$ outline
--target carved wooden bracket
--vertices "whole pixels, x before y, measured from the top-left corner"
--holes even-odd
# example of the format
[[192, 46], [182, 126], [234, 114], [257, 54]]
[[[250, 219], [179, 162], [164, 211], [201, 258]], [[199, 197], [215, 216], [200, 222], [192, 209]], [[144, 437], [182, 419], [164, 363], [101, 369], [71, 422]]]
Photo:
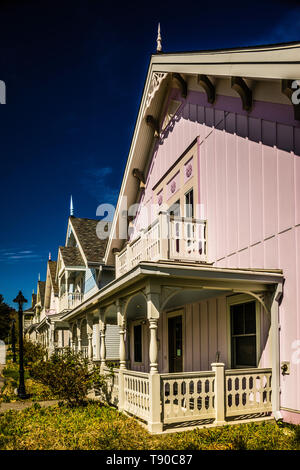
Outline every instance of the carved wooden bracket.
[[231, 77], [231, 88], [235, 90], [239, 95], [242, 101], [243, 110], [250, 111], [252, 107], [252, 92], [251, 90], [246, 83], [241, 77]]
[[282, 82], [282, 93], [286, 96], [287, 96], [293, 106], [294, 110], [294, 119], [296, 120], [300, 120], [300, 105], [298, 104], [293, 103], [292, 98], [293, 93], [296, 91], [296, 87], [292, 87], [294, 80], [287, 79], [283, 79]]
[[144, 175], [139, 169], [135, 168], [134, 168], [132, 172], [132, 175], [139, 180], [140, 184], [140, 188], [145, 188], [145, 179]]
[[181, 91], [182, 97], [185, 98], [187, 97], [187, 90], [188, 92], [187, 83], [185, 79], [178, 73], [172, 73], [172, 78], [174, 78], [179, 84]]
[[149, 125], [154, 131], [154, 137], [159, 137], [159, 124], [157, 119], [156, 119], [151, 115], [147, 115], [146, 117], [146, 121], [147, 125]]
[[215, 99], [215, 87], [208, 77], [209, 76], [205, 75], [201, 74], [202, 75], [198, 75], [198, 82], [204, 89], [206, 93], [208, 102], [212, 104], [214, 103]]

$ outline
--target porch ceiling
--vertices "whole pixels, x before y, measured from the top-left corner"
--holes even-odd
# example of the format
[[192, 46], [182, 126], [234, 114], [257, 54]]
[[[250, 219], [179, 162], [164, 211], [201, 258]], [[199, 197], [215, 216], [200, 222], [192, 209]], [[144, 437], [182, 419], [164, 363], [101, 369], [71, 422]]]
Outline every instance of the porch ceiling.
[[272, 291], [276, 285], [283, 283], [283, 274], [281, 270], [245, 269], [220, 268], [209, 266], [184, 263], [170, 262], [142, 262], [130, 271], [106, 285], [98, 292], [87, 300], [71, 311], [62, 316], [61, 319], [68, 321], [82, 313], [101, 307], [107, 307], [120, 298], [127, 298], [141, 292], [149, 283], [154, 284], [163, 288], [182, 288], [195, 291], [189, 298], [203, 297], [219, 295], [222, 293], [243, 292], [251, 292], [255, 294], [265, 291]]

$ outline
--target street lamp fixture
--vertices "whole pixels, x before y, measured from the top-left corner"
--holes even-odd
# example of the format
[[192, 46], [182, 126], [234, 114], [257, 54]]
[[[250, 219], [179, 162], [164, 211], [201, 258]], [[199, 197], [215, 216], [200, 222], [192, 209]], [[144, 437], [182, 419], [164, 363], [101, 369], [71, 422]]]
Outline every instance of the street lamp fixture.
[[19, 381], [18, 394], [19, 398], [23, 399], [27, 398], [27, 396], [25, 388], [24, 375], [23, 352], [23, 318], [22, 320], [23, 312], [23, 304], [28, 302], [23, 295], [20, 290], [18, 296], [13, 301], [19, 305], [18, 313], [19, 333]]

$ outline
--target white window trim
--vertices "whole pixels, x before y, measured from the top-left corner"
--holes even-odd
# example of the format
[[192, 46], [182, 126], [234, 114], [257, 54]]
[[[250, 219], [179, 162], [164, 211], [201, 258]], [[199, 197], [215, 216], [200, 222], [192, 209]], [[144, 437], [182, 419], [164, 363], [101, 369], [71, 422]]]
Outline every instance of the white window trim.
[[[131, 354], [132, 359], [131, 361], [133, 365], [140, 366], [144, 366], [144, 355], [145, 335], [145, 331], [143, 320], [135, 320], [131, 322]], [[140, 362], [135, 361], [134, 352], [134, 327], [138, 325], [142, 326], [141, 327], [141, 355], [142, 361]]]
[[[251, 302], [255, 302], [256, 314], [256, 367], [259, 367], [259, 363], [261, 354], [261, 305], [258, 300], [251, 296], [244, 294], [238, 294], [233, 296], [227, 297], [227, 350], [228, 364], [229, 368], [233, 368], [232, 359], [232, 344], [231, 337], [232, 339], [231, 330], [231, 320], [230, 307], [233, 305], [242, 304]], [[244, 366], [243, 368], [252, 368], [250, 367]]]

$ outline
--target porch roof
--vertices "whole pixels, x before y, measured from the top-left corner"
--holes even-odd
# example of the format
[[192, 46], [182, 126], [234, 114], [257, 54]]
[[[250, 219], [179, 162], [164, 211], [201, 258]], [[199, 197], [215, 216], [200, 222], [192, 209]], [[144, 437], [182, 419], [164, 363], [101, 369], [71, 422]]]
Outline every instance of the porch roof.
[[282, 270], [248, 269], [224, 268], [189, 263], [171, 262], [142, 262], [122, 276], [114, 280], [105, 286], [95, 294], [75, 308], [62, 315], [61, 319], [68, 321], [88, 310], [91, 311], [100, 307], [105, 307], [112, 303], [118, 298], [126, 297], [135, 293], [142, 289], [148, 281], [159, 281], [160, 286], [185, 287], [189, 287], [199, 289], [216, 290], [222, 292], [242, 292], [249, 291], [256, 293], [268, 290], [274, 286], [283, 283], [283, 275]]

